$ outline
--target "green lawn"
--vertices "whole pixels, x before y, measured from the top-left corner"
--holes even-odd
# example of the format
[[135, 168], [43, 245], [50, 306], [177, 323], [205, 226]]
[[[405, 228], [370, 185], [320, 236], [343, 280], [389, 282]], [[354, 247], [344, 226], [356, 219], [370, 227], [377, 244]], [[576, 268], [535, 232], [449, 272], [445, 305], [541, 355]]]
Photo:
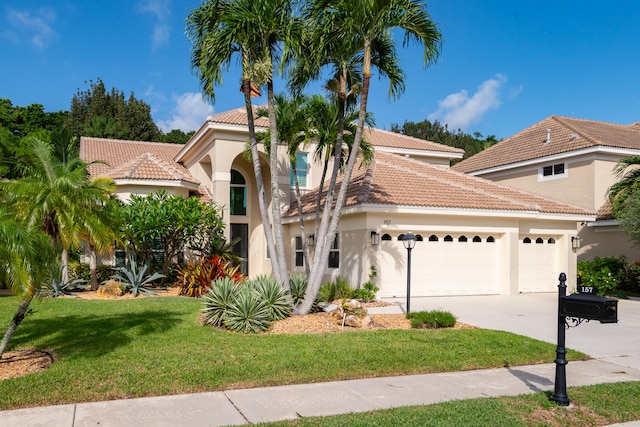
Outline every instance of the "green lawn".
[[572, 407], [561, 407], [549, 401], [550, 392], [508, 397], [489, 398], [454, 401], [431, 405], [407, 407], [356, 414], [347, 414], [328, 417], [315, 417], [283, 422], [258, 424], [263, 427], [317, 426], [328, 427], [340, 427], [344, 426], [357, 427], [416, 426], [425, 427], [429, 426], [450, 427], [470, 426], [479, 427], [487, 426], [494, 427], [562, 426], [581, 427], [600, 426], [640, 419], [640, 382], [605, 384], [585, 387], [570, 387], [567, 392], [571, 399]]
[[[32, 303], [32, 311], [17, 330], [9, 349], [34, 348], [50, 350], [56, 354], [58, 360], [47, 371], [18, 378], [0, 381], [0, 409], [158, 395], [313, 382], [380, 376], [449, 371], [552, 362], [555, 357], [555, 345], [510, 333], [478, 329], [367, 331], [313, 335], [244, 335], [216, 330], [199, 325], [200, 301], [179, 297], [114, 300], [48, 299]], [[3, 333], [18, 304], [16, 297], [0, 296], [0, 325]], [[569, 350], [568, 360], [587, 358], [583, 354]]]

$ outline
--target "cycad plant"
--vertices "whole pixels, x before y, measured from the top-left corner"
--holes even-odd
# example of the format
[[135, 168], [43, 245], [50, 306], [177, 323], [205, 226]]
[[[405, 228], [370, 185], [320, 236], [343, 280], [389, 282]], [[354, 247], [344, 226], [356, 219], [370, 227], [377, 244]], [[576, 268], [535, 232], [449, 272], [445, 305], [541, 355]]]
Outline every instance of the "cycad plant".
[[129, 292], [136, 298], [139, 294], [155, 295], [156, 293], [149, 288], [150, 283], [165, 276], [157, 272], [150, 275], [147, 274], [148, 265], [142, 265], [142, 267], [138, 267], [136, 260], [132, 257], [126, 266], [114, 268], [121, 274], [114, 274], [111, 278], [124, 284]]

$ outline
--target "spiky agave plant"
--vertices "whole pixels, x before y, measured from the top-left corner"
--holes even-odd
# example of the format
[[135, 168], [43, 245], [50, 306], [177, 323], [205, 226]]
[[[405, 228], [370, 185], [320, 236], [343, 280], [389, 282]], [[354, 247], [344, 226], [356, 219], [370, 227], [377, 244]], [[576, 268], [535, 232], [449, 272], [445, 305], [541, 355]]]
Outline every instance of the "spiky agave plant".
[[114, 274], [111, 278], [124, 284], [135, 298], [139, 294], [155, 295], [157, 293], [148, 288], [150, 283], [165, 276], [157, 272], [150, 275], [147, 274], [148, 265], [143, 265], [140, 269], [138, 266], [136, 260], [132, 258], [126, 266], [115, 268], [115, 270], [121, 274]]
[[257, 333], [268, 329], [271, 323], [270, 318], [271, 314], [269, 308], [266, 303], [251, 287], [243, 286], [234, 302], [230, 307], [224, 320], [224, 326], [231, 330], [246, 333]]
[[265, 302], [270, 313], [270, 320], [272, 321], [284, 319], [290, 315], [292, 311], [292, 301], [290, 295], [284, 290], [282, 286], [275, 278], [264, 275], [260, 275], [245, 285], [252, 287], [260, 299]]
[[219, 327], [224, 326], [224, 321], [230, 309], [235, 302], [239, 293], [239, 288], [237, 284], [232, 278], [226, 277], [211, 282], [211, 286], [208, 291], [203, 297], [203, 301], [204, 307], [202, 311], [204, 318], [204, 323], [210, 325]]

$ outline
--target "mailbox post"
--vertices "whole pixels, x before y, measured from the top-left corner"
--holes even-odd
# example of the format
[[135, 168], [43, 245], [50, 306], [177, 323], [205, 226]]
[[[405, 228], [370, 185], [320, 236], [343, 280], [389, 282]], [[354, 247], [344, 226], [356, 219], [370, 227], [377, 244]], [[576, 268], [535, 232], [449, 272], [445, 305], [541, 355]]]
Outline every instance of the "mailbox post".
[[559, 277], [558, 314], [557, 334], [558, 342], [555, 361], [556, 365], [554, 392], [550, 399], [562, 406], [568, 406], [570, 402], [566, 392], [566, 364], [565, 332], [567, 328], [577, 326], [584, 321], [597, 320], [601, 323], [617, 323], [617, 301], [597, 295], [597, 287], [579, 287], [580, 292], [576, 294], [566, 295], [566, 273], [561, 273]]

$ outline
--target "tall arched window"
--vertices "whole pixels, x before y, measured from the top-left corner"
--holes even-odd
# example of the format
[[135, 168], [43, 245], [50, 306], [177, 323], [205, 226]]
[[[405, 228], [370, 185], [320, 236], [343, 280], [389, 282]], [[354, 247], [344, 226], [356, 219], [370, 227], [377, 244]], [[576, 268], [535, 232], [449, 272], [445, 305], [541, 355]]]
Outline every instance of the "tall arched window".
[[241, 173], [232, 169], [231, 171], [230, 194], [230, 215], [246, 215], [247, 205], [247, 196], [246, 183], [245, 179]]

